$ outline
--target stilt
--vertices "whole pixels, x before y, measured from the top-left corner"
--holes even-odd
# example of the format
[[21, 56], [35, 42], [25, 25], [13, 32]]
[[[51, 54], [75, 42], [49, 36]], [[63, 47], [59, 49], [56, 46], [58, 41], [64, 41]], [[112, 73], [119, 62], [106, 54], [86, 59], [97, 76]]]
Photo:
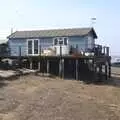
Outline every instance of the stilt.
[[76, 80], [78, 80], [78, 59], [76, 59]]
[[100, 63], [99, 68], [99, 79], [101, 82], [102, 78], [102, 65]]
[[49, 74], [49, 60], [47, 60], [47, 74]]
[[109, 61], [109, 78], [111, 78], [111, 61]]
[[95, 63], [94, 65], [94, 81], [98, 80], [97, 79], [97, 67]]
[[32, 69], [33, 63], [32, 65], [32, 60], [30, 60], [30, 69]]
[[62, 63], [60, 58], [59, 63], [59, 76], [61, 79], [62, 75], [61, 77], [62, 73]]
[[41, 69], [40, 68], [41, 64], [40, 66], [40, 60], [38, 63], [38, 71], [40, 72]]
[[64, 80], [64, 59], [62, 59], [62, 77]]
[[105, 79], [108, 80], [108, 75], [107, 64], [105, 64]]

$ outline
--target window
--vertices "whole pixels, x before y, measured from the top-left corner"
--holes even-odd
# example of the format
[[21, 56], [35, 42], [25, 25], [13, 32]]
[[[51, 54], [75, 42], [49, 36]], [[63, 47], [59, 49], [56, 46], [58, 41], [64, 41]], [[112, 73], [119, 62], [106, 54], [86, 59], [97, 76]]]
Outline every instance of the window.
[[38, 42], [40, 41], [36, 40], [32, 39], [34, 40], [28, 40], [28, 54], [30, 55], [34, 54], [38, 54], [39, 53], [38, 50], [39, 52], [39, 48], [38, 44], [39, 46]]
[[29, 40], [28, 43], [28, 54], [32, 54], [32, 40]]
[[64, 44], [63, 40], [59, 40], [59, 45], [63, 45]]
[[54, 45], [68, 45], [68, 38], [66, 37], [58, 37], [54, 39]]
[[54, 40], [54, 45], [57, 45], [58, 41], [56, 37]]
[[34, 40], [34, 54], [38, 54], [38, 40]]
[[64, 45], [68, 45], [67, 44], [68, 39], [66, 38], [64, 38]]

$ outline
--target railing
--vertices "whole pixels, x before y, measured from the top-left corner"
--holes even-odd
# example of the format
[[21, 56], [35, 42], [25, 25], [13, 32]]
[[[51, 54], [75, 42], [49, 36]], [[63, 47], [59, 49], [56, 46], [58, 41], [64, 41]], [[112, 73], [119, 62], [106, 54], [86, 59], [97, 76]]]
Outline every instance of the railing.
[[[109, 47], [104, 46], [100, 45], [94, 45], [94, 47], [92, 48], [87, 48], [84, 50], [79, 51], [78, 49], [79, 49], [78, 45], [76, 45], [76, 48], [71, 46], [70, 53], [71, 54], [84, 54], [82, 55], [86, 54], [90, 54], [90, 52], [92, 56], [109, 56]], [[93, 53], [93, 54], [92, 55], [92, 53]]]
[[[75, 45], [74, 43], [74, 46], [72, 45], [68, 47], [68, 53], [66, 54], [63, 53], [64, 50], [61, 50], [65, 48], [62, 48], [66, 46], [58, 46], [57, 50], [56, 48], [55, 50], [55, 46], [47, 46], [46, 48], [43, 46], [39, 46], [38, 54], [36, 55], [47, 55], [47, 54], [43, 52], [46, 52], [48, 51], [50, 54], [48, 55], [57, 55], [56, 52], [58, 49], [60, 54], [58, 55], [85, 55], [100, 56], [109, 56], [109, 47], [104, 46], [100, 45], [94, 45], [90, 48], [87, 47], [90, 45], [85, 46], [85, 44], [77, 44]], [[9, 55], [13, 56], [10, 54], [16, 52], [16, 55], [14, 56], [26, 56], [28, 55], [27, 51], [27, 47], [22, 47], [22, 46], [17, 48], [15, 45], [14, 47], [13, 45], [12, 51], [10, 48], [9, 51], [8, 55]], [[13, 48], [15, 47], [15, 49]]]

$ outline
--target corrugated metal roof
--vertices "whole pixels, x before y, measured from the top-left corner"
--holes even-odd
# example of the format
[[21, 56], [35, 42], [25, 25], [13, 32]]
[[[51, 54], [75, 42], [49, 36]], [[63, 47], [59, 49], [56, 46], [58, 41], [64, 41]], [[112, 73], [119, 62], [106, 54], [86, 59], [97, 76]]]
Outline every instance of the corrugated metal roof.
[[71, 29], [58, 29], [44, 30], [40, 30], [26, 31], [17, 31], [14, 33], [13, 33], [9, 36], [8, 37], [9, 39], [14, 38], [12, 39], [17, 38], [34, 38], [49, 37], [54, 37], [69, 36], [83, 36], [89, 34], [91, 31], [95, 39], [96, 37], [97, 39], [97, 36], [93, 28], [73, 28]]

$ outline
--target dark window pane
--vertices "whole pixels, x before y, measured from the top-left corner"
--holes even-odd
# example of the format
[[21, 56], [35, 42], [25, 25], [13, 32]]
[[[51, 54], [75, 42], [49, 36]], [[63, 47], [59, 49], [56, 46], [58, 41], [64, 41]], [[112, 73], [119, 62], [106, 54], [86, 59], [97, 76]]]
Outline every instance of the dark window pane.
[[32, 54], [32, 40], [30, 41], [28, 41], [28, 54]]
[[28, 41], [28, 47], [32, 47], [32, 41]]
[[54, 39], [54, 45], [57, 45], [58, 40], [56, 39], [58, 38]]
[[38, 48], [38, 40], [34, 40], [34, 48]]
[[60, 40], [59, 43], [59, 45], [63, 45], [63, 40]]
[[28, 54], [32, 54], [32, 49], [28, 49]]
[[67, 38], [64, 38], [64, 45], [67, 45]]
[[38, 54], [38, 49], [34, 49], [34, 54]]
[[38, 54], [38, 40], [34, 40], [34, 54]]
[[59, 38], [60, 42], [62, 39], [63, 38]]

